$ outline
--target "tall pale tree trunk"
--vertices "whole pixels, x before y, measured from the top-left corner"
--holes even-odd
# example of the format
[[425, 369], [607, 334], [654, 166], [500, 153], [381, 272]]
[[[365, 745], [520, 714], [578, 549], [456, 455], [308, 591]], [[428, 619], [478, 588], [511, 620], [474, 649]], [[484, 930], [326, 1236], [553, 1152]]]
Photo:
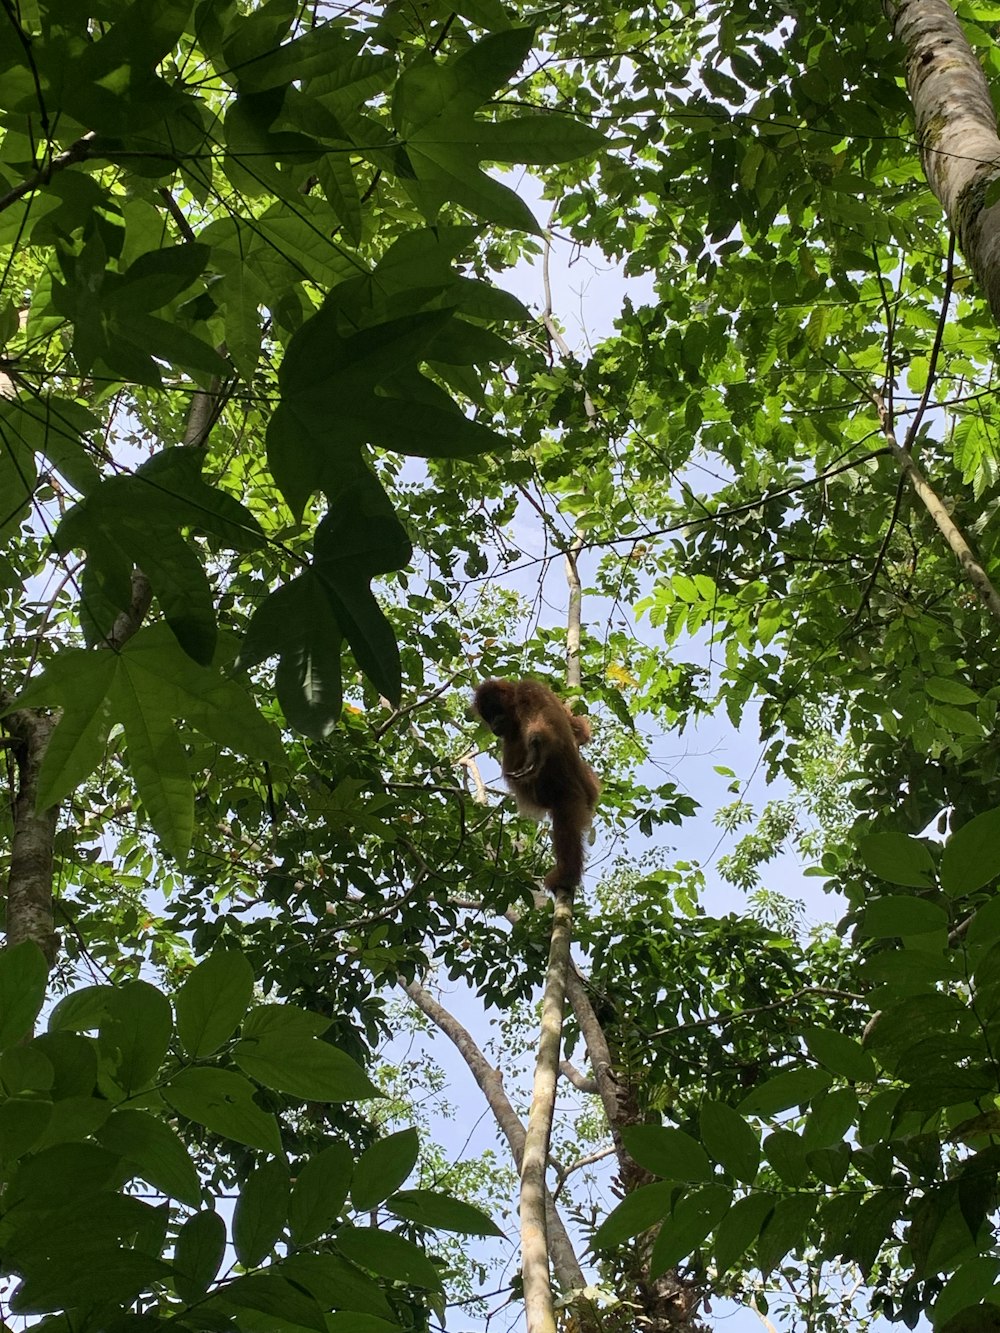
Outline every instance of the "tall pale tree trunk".
[[928, 182], [944, 208], [963, 255], [987, 299], [995, 320], [1000, 324], [1000, 145], [996, 115], [984, 73], [948, 0], [883, 0], [883, 9], [904, 52], [907, 87], [913, 105], [923, 165]]

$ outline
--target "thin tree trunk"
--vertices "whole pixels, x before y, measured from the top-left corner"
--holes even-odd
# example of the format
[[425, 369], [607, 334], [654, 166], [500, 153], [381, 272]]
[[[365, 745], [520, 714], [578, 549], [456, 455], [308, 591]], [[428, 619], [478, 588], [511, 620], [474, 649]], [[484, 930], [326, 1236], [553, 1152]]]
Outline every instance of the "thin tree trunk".
[[545, 1179], [558, 1075], [566, 981], [569, 964], [573, 899], [573, 890], [560, 889], [555, 893], [548, 965], [542, 1004], [541, 1028], [521, 1174], [520, 1214], [523, 1280], [528, 1333], [557, 1333], [549, 1270], [545, 1207], [546, 1186]]
[[[520, 1173], [524, 1154], [525, 1130], [504, 1090], [501, 1073], [490, 1064], [467, 1029], [420, 985], [415, 982], [401, 985], [414, 1004], [448, 1037], [464, 1059], [487, 1102], [499, 1127], [507, 1140], [515, 1165]], [[561, 1292], [567, 1296], [584, 1288], [587, 1282], [569, 1237], [549, 1192], [546, 1188], [546, 1228], [550, 1243], [553, 1266]], [[589, 1303], [575, 1303], [573, 1308], [583, 1330], [597, 1328]]]
[[[6, 938], [8, 947], [13, 947], [28, 939], [37, 942], [51, 968], [55, 960], [58, 941], [54, 925], [52, 885], [57, 806], [37, 810], [38, 781], [41, 764], [58, 717], [35, 709], [13, 711], [3, 721], [10, 735], [16, 781], [13, 805], [13, 826], [6, 905]], [[4, 694], [2, 701], [5, 706], [12, 701]]]

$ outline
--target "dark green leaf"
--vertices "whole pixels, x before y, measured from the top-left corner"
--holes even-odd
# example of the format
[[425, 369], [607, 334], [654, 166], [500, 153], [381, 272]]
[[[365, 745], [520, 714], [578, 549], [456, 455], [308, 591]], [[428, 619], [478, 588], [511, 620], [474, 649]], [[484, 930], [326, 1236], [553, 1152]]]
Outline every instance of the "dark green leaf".
[[776, 1198], [771, 1195], [754, 1192], [736, 1201], [717, 1227], [715, 1238], [715, 1251], [717, 1268], [720, 1274], [724, 1273], [735, 1267], [748, 1248], [755, 1243], [763, 1227], [775, 1208]]
[[146, 1111], [121, 1108], [111, 1116], [97, 1134], [100, 1143], [128, 1161], [142, 1179], [166, 1195], [194, 1206], [200, 1201], [201, 1188], [197, 1172], [185, 1146], [169, 1126]]
[[234, 1047], [233, 1059], [249, 1075], [268, 1087], [310, 1100], [337, 1102], [360, 1100], [381, 1095], [358, 1064], [343, 1052], [324, 1041], [288, 1036], [244, 1039]]
[[293, 1255], [282, 1264], [282, 1272], [290, 1279], [310, 1292], [325, 1310], [342, 1310], [388, 1320], [392, 1319], [392, 1309], [378, 1284], [340, 1256], [330, 1253]]
[[188, 1217], [178, 1232], [173, 1261], [176, 1274], [175, 1281], [179, 1297], [187, 1303], [197, 1302], [208, 1290], [220, 1268], [225, 1254], [226, 1226], [219, 1214], [209, 1208]]
[[806, 1104], [817, 1093], [828, 1087], [831, 1081], [830, 1075], [822, 1070], [802, 1068], [781, 1072], [754, 1090], [740, 1103], [739, 1110], [746, 1115], [771, 1116], [791, 1107]]
[[442, 1289], [441, 1274], [421, 1249], [398, 1234], [374, 1228], [343, 1227], [336, 1235], [336, 1246], [346, 1258], [379, 1275], [437, 1292]]
[[885, 832], [866, 835], [858, 842], [858, 851], [864, 864], [878, 876], [890, 883], [925, 889], [934, 883], [935, 867], [934, 861], [925, 843], [898, 832]]
[[655, 1278], [694, 1253], [713, 1229], [727, 1213], [732, 1203], [732, 1191], [720, 1185], [709, 1185], [684, 1195], [675, 1205], [672, 1216], [664, 1222], [654, 1244], [649, 1263], [650, 1276]]
[[117, 988], [107, 997], [107, 1019], [101, 1026], [101, 1046], [109, 1058], [114, 1076], [127, 1095], [143, 1090], [154, 1082], [163, 1062], [172, 1031], [172, 1015], [169, 1003], [163, 994], [147, 982], [134, 981]]
[[819, 1028], [809, 1028], [804, 1035], [806, 1045], [811, 1055], [835, 1074], [854, 1082], [873, 1082], [877, 1076], [875, 1066], [870, 1056], [855, 1039], [837, 1031]]
[[949, 894], [970, 893], [988, 883], [1000, 873], [1000, 807], [978, 815], [953, 833], [944, 848], [940, 871], [942, 888]]
[[239, 1074], [228, 1070], [199, 1068], [179, 1071], [163, 1088], [163, 1096], [177, 1111], [214, 1132], [243, 1144], [277, 1154], [281, 1147], [277, 1126], [273, 1116], [261, 1110], [254, 1101], [254, 1086]]
[[704, 1101], [700, 1113], [700, 1132], [703, 1145], [723, 1168], [744, 1183], [751, 1184], [757, 1174], [760, 1158], [760, 1145], [758, 1137], [741, 1115], [722, 1102]]
[[646, 1125], [626, 1127], [623, 1131], [623, 1140], [628, 1151], [641, 1166], [666, 1180], [681, 1181], [709, 1181], [712, 1177], [712, 1169], [704, 1150], [698, 1142], [679, 1129]]
[[194, 969], [188, 976], [175, 997], [178, 1036], [192, 1059], [201, 1059], [217, 1050], [233, 1033], [245, 1014], [253, 995], [253, 972], [244, 955], [238, 952], [217, 950]]
[[325, 1235], [339, 1217], [347, 1196], [353, 1168], [353, 1157], [348, 1145], [336, 1141], [307, 1160], [299, 1171], [292, 1189], [288, 1217], [292, 1240], [297, 1246], [305, 1246]]
[[779, 1200], [775, 1206], [773, 1214], [763, 1227], [756, 1249], [757, 1263], [763, 1274], [767, 1275], [781, 1262], [789, 1251], [800, 1249], [806, 1244], [808, 1227], [816, 1207], [816, 1197], [811, 1194], [802, 1194]]
[[239, 1277], [217, 1289], [212, 1298], [212, 1305], [217, 1302], [258, 1311], [300, 1328], [312, 1329], [319, 1333], [326, 1333], [326, 1326], [323, 1313], [318, 1303], [306, 1292], [282, 1276], [278, 1265], [273, 1265], [267, 1271]]
[[472, 1205], [432, 1190], [409, 1190], [395, 1193], [385, 1201], [387, 1208], [397, 1216], [414, 1222], [422, 1226], [470, 1235], [503, 1237], [504, 1233], [485, 1213]]
[[678, 1186], [672, 1182], [659, 1182], [640, 1187], [627, 1195], [604, 1221], [593, 1236], [592, 1246], [595, 1250], [611, 1248], [630, 1238], [647, 1230], [669, 1215]]
[[876, 938], [903, 937], [924, 934], [947, 928], [948, 918], [945, 909], [936, 902], [900, 895], [877, 899], [867, 906], [860, 930], [863, 935]]
[[281, 1234], [287, 1219], [290, 1187], [287, 1162], [280, 1158], [275, 1158], [252, 1171], [240, 1192], [234, 1212], [233, 1223], [233, 1241], [237, 1257], [245, 1268], [256, 1268], [270, 1254]]
[[30, 940], [25, 940], [14, 947], [0, 952], [0, 1050], [7, 1050], [30, 1033], [45, 997], [48, 969], [45, 959], [37, 944]]
[[397, 1189], [409, 1175], [416, 1163], [419, 1147], [416, 1129], [409, 1128], [377, 1141], [364, 1151], [355, 1166], [351, 1189], [351, 1198], [356, 1209], [361, 1212], [371, 1211]]

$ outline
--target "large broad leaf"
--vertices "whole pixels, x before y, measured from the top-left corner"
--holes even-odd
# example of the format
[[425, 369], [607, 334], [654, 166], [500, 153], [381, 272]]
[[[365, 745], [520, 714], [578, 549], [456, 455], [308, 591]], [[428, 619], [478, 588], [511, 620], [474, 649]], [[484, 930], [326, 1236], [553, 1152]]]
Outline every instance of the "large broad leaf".
[[186, 754], [177, 734], [176, 719], [185, 719], [217, 742], [246, 754], [280, 763], [282, 751], [275, 727], [264, 721], [244, 688], [212, 668], [200, 667], [181, 651], [167, 627], [161, 624], [142, 628], [119, 653], [68, 649], [50, 662], [42, 676], [28, 684], [15, 706], [48, 705], [62, 707], [62, 717], [49, 746], [39, 776], [39, 806], [55, 804], [77, 787], [100, 761], [112, 721], [122, 721], [135, 783], [157, 833], [176, 857], [186, 856], [193, 828], [193, 790]]
[[676, 1128], [647, 1125], [627, 1127], [623, 1132], [623, 1139], [629, 1152], [641, 1166], [667, 1180], [680, 1181], [709, 1181], [712, 1177], [712, 1169], [707, 1156], [701, 1145], [689, 1135]]
[[317, 1333], [326, 1333], [324, 1314], [319, 1304], [305, 1291], [286, 1279], [275, 1264], [264, 1272], [239, 1277], [217, 1289], [210, 1299], [209, 1308], [219, 1303], [257, 1311], [280, 1320], [282, 1324], [313, 1330]]
[[882, 938], [915, 936], [946, 929], [948, 924], [948, 913], [939, 903], [919, 898], [900, 895], [893, 895], [871, 901], [865, 911], [859, 932], [864, 936]]
[[242, 953], [218, 950], [196, 967], [188, 976], [175, 997], [178, 1036], [192, 1059], [201, 1059], [211, 1054], [231, 1036], [243, 1018], [252, 998], [254, 981], [252, 969]]
[[859, 840], [858, 852], [866, 866], [882, 879], [894, 884], [919, 888], [928, 888], [934, 883], [935, 865], [926, 843], [897, 832], [887, 832], [867, 835]]
[[655, 1278], [693, 1253], [729, 1210], [732, 1200], [732, 1191], [721, 1185], [709, 1185], [688, 1193], [677, 1202], [671, 1217], [664, 1222], [654, 1244], [649, 1263], [650, 1278]]
[[735, 1202], [719, 1223], [715, 1237], [715, 1250], [718, 1272], [723, 1274], [735, 1266], [749, 1247], [755, 1243], [763, 1226], [774, 1210], [776, 1199], [771, 1195], [754, 1192]]
[[367, 444], [425, 457], [471, 457], [486, 451], [508, 450], [512, 442], [467, 417], [450, 398], [423, 376], [416, 376], [412, 393], [405, 393], [407, 371], [414, 373], [421, 362], [433, 359], [435, 337], [454, 317], [450, 310], [412, 313], [346, 335], [342, 330], [340, 302], [329, 302], [297, 331], [287, 350], [279, 376], [283, 398], [267, 429], [268, 459], [273, 475], [293, 510], [299, 514], [315, 489], [335, 497], [347, 476], [356, 474], [358, 451]]
[[780, 1072], [747, 1095], [738, 1107], [739, 1111], [751, 1115], [769, 1116], [794, 1106], [806, 1104], [815, 1095], [829, 1086], [832, 1080], [830, 1075], [825, 1070], [802, 1068]]
[[[388, 1320], [392, 1319], [392, 1309], [377, 1283], [339, 1255], [323, 1253], [293, 1255], [282, 1264], [282, 1272], [290, 1279], [311, 1293], [324, 1309], [350, 1311], [352, 1320], [360, 1314], [365, 1317]], [[326, 1327], [330, 1328], [330, 1319], [328, 1315]]]
[[173, 1262], [176, 1275], [175, 1280], [179, 1297], [191, 1304], [200, 1300], [216, 1277], [225, 1254], [226, 1230], [225, 1221], [213, 1210], [207, 1209], [196, 1213], [187, 1219], [179, 1230], [175, 1246]]
[[261, 1109], [254, 1100], [255, 1088], [248, 1080], [233, 1071], [205, 1068], [194, 1068], [179, 1072], [163, 1087], [163, 1096], [177, 1111], [214, 1132], [240, 1143], [276, 1154], [281, 1150], [280, 1138], [275, 1118]]
[[756, 1178], [760, 1157], [760, 1145], [758, 1137], [741, 1115], [723, 1103], [708, 1100], [703, 1103], [700, 1113], [700, 1132], [703, 1145], [716, 1161], [739, 1180], [748, 1184]]
[[233, 1242], [237, 1257], [245, 1268], [258, 1267], [271, 1252], [282, 1233], [287, 1218], [290, 1186], [288, 1164], [281, 1158], [275, 1158], [251, 1172], [241, 1190], [233, 1215]]
[[673, 1182], [659, 1182], [643, 1186], [628, 1194], [601, 1225], [593, 1236], [592, 1245], [594, 1249], [610, 1248], [648, 1229], [669, 1215], [674, 1197], [679, 1187]]
[[374, 1228], [343, 1227], [336, 1235], [336, 1246], [346, 1258], [380, 1275], [430, 1290], [438, 1291], [442, 1289], [442, 1275], [422, 1250], [413, 1243], [394, 1233]]
[[100, 1042], [115, 1079], [124, 1092], [130, 1095], [149, 1087], [160, 1071], [172, 1032], [172, 1016], [169, 1003], [164, 995], [149, 983], [137, 980], [113, 989], [107, 998], [107, 1016], [101, 1027]]
[[956, 894], [973, 892], [1000, 875], [1000, 807], [978, 815], [960, 828], [952, 835], [945, 846], [941, 863], [941, 883], [946, 892]]
[[401, 173], [402, 183], [431, 221], [446, 202], [457, 203], [487, 220], [532, 232], [541, 230], [519, 196], [479, 168], [482, 161], [550, 163], [569, 160], [598, 149], [604, 139], [598, 132], [567, 118], [536, 115], [494, 123], [475, 119], [475, 112], [517, 72], [527, 55], [534, 35], [532, 28], [521, 27], [491, 34], [453, 60], [442, 65], [429, 57], [414, 62], [398, 80], [392, 104], [392, 116], [406, 144], [406, 171]]
[[289, 726], [320, 741], [329, 735], [340, 719], [342, 704], [341, 656], [344, 637], [322, 582], [310, 571], [273, 592], [253, 613], [240, 656], [240, 665], [249, 668], [272, 656], [280, 658], [275, 681], [277, 697]]
[[324, 1235], [339, 1217], [347, 1198], [353, 1167], [353, 1155], [346, 1143], [336, 1142], [309, 1158], [298, 1172], [292, 1191], [288, 1216], [292, 1239], [297, 1246], [306, 1246]]
[[360, 666], [383, 696], [398, 704], [401, 690], [400, 658], [394, 631], [369, 586], [373, 577], [404, 566], [411, 556], [411, 545], [382, 487], [367, 467], [361, 467], [338, 491], [317, 530], [313, 568], [273, 594], [253, 615], [241, 653], [241, 663], [249, 667], [272, 655], [280, 656], [276, 691], [289, 722], [307, 734], [322, 739], [339, 720], [341, 706], [340, 647], [346, 638]]
[[362, 1153], [355, 1167], [351, 1188], [352, 1203], [359, 1212], [368, 1212], [374, 1209], [399, 1187], [411, 1172], [416, 1162], [419, 1149], [419, 1142], [416, 1129], [410, 1128], [378, 1140]]
[[130, 1109], [122, 1109], [113, 1113], [96, 1135], [102, 1144], [135, 1166], [137, 1175], [163, 1193], [184, 1203], [196, 1206], [200, 1199], [201, 1187], [196, 1168], [182, 1142], [165, 1122], [145, 1111]]
[[415, 1222], [420, 1226], [472, 1235], [502, 1237], [505, 1233], [480, 1209], [462, 1201], [431, 1190], [410, 1190], [396, 1192], [386, 1200], [386, 1207], [398, 1217]]
[[200, 556], [181, 534], [184, 529], [206, 532], [236, 550], [253, 550], [265, 541], [260, 525], [237, 500], [201, 480], [204, 453], [191, 447], [164, 450], [130, 475], [107, 478], [67, 513], [56, 531], [55, 542], [62, 554], [78, 548], [87, 551], [89, 574], [112, 606], [127, 612], [132, 596], [130, 576], [134, 565], [142, 569], [151, 583], [165, 617], [187, 654], [202, 665], [209, 665], [216, 651], [216, 630], [213, 593]]
[[314, 1038], [293, 1037], [282, 1034], [271, 1038], [243, 1038], [233, 1049], [233, 1060], [249, 1075], [268, 1087], [310, 1100], [334, 1102], [352, 1101], [381, 1096], [362, 1069], [352, 1058], [328, 1043]]
[[0, 954], [0, 1050], [6, 1050], [20, 1041], [32, 1031], [34, 1023], [44, 1001], [48, 975], [48, 967], [39, 947], [32, 941], [26, 940]]

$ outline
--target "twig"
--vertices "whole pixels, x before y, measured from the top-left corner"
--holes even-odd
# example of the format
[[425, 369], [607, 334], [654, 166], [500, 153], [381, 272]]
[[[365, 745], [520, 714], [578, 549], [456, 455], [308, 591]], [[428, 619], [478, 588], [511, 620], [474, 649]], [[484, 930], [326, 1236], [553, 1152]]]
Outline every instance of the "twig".
[[22, 197], [47, 184], [57, 172], [86, 159], [91, 141], [97, 136], [94, 130], [85, 134], [63, 153], [54, 158], [31, 177], [13, 187], [5, 194], [0, 197], [0, 212], [11, 206]]
[[864, 1004], [866, 997], [862, 995], [827, 987], [805, 987], [778, 1001], [773, 1003], [724, 1015], [718, 1015], [652, 1031], [645, 1036], [646, 1041], [688, 1032], [695, 1029], [716, 1026], [725, 1026], [769, 1012], [785, 1008], [803, 998], [810, 996], [841, 999]]

